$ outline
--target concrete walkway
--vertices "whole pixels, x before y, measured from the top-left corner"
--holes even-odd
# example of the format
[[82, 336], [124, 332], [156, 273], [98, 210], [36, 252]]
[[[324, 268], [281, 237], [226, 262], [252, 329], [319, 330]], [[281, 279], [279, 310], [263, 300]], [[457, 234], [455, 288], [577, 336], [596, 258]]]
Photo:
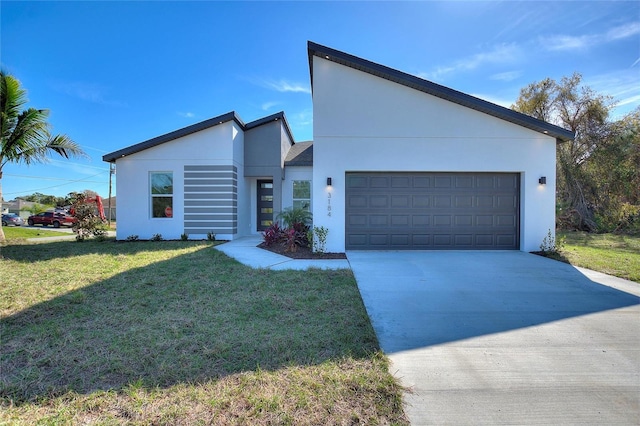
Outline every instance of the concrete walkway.
[[242, 263], [253, 268], [262, 268], [276, 270], [305, 270], [310, 268], [327, 269], [349, 269], [350, 267], [347, 259], [312, 260], [310, 259], [293, 259], [256, 247], [263, 241], [260, 235], [253, 236], [244, 237], [216, 246], [215, 248]]
[[413, 425], [522, 424], [569, 425], [636, 425], [640, 423], [640, 285], [522, 252], [466, 252], [347, 252], [366, 307], [383, 349], [392, 361], [391, 371], [412, 391], [406, 395], [407, 413]]

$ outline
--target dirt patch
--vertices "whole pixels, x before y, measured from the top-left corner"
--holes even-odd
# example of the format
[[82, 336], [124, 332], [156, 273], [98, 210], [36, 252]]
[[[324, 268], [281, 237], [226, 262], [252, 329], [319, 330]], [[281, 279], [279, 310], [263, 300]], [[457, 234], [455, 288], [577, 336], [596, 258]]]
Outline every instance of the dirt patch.
[[324, 253], [312, 252], [310, 248], [306, 247], [298, 247], [295, 252], [289, 251], [285, 251], [285, 247], [280, 244], [273, 244], [267, 247], [264, 243], [260, 243], [257, 247], [294, 259], [318, 259], [322, 260], [331, 259], [346, 259], [345, 253]]

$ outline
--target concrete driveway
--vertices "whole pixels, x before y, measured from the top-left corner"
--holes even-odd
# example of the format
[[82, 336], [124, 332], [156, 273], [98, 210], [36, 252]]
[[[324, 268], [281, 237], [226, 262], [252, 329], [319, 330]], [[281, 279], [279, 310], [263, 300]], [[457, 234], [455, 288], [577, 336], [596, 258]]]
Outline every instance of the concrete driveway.
[[636, 425], [640, 423], [640, 284], [585, 270], [530, 254], [516, 251], [480, 252], [347, 252], [348, 258], [381, 345], [392, 361], [391, 371], [411, 390], [406, 396], [408, 415], [413, 425], [446, 424], [600, 424]]

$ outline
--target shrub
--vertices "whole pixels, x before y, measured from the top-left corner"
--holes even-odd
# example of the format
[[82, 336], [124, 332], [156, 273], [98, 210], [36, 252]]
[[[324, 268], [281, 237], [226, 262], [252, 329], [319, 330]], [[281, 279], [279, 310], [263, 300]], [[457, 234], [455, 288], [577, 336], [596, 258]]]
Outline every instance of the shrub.
[[297, 230], [292, 227], [285, 230], [284, 235], [284, 240], [285, 252], [296, 252], [299, 247], [308, 247], [309, 243], [307, 235], [308, 227], [303, 228], [302, 230]]
[[138, 235], [134, 234], [130, 235], [126, 238], [126, 241], [138, 241], [139, 237]]
[[210, 241], [216, 241], [216, 234], [211, 231], [207, 233], [207, 240]]
[[163, 241], [163, 238], [161, 234], [160, 233], [156, 233], [158, 234], [154, 234], [151, 238], [151, 241]]
[[312, 250], [315, 252], [326, 253], [326, 240], [329, 230], [324, 227], [316, 227], [314, 226], [308, 234], [308, 239], [312, 247]]
[[277, 222], [274, 222], [262, 233], [264, 242], [266, 246], [270, 246], [277, 243], [282, 241], [284, 237], [284, 230], [279, 226]]
[[182, 235], [181, 233], [181, 240], [183, 241], [187, 241], [189, 239], [189, 235], [187, 233], [183, 233]]
[[310, 224], [312, 220], [312, 213], [305, 209], [289, 207], [285, 209], [277, 215], [277, 219], [281, 221], [285, 229], [286, 228], [292, 228], [296, 224], [302, 224], [306, 226]]
[[86, 193], [69, 193], [69, 199], [72, 203], [71, 208], [76, 221], [72, 226], [73, 231], [77, 234], [76, 239], [78, 241], [84, 241], [84, 239], [92, 235], [96, 237], [105, 235], [108, 228], [99, 216], [94, 203], [86, 200], [89, 198]]
[[565, 238], [564, 236], [557, 240], [552, 234], [549, 228], [547, 236], [544, 237], [542, 242], [540, 246], [540, 250], [544, 255], [551, 254], [555, 254], [564, 248], [565, 242]]

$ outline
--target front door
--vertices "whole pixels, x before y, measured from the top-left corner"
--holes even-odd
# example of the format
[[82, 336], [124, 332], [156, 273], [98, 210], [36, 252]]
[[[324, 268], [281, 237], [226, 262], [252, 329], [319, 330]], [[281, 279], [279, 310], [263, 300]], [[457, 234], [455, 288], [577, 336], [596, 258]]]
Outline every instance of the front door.
[[273, 222], [273, 180], [257, 180], [257, 230], [262, 231], [268, 228]]

